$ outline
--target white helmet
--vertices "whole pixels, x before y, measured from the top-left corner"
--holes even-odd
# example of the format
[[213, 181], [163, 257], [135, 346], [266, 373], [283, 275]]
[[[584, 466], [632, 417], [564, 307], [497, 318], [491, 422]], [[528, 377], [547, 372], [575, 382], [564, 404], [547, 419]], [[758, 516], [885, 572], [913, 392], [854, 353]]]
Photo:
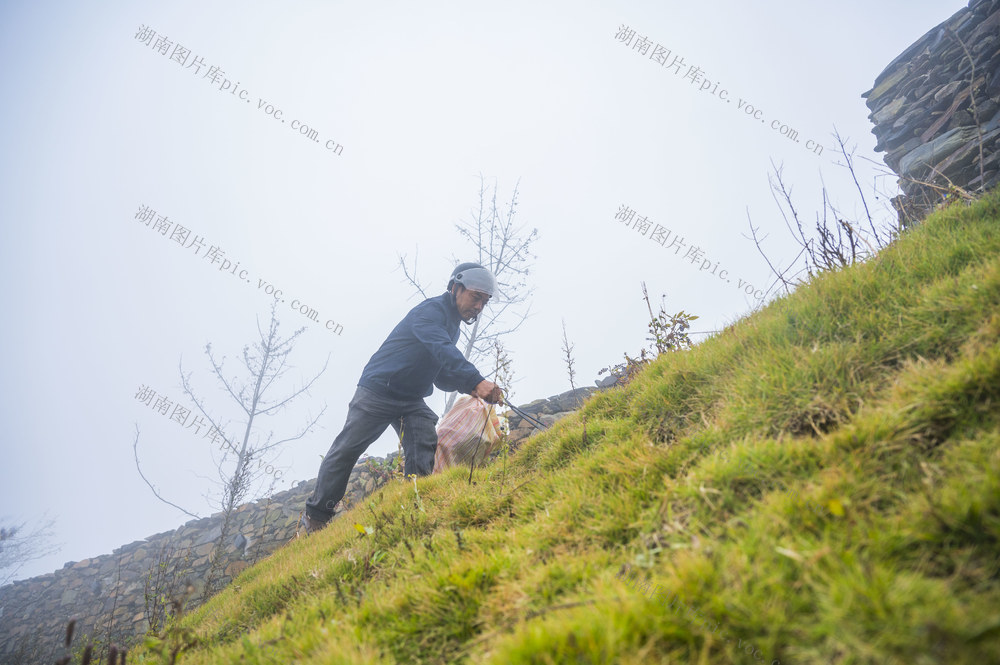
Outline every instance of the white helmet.
[[491, 271], [476, 263], [462, 263], [453, 270], [447, 288], [450, 291], [454, 283], [462, 284], [467, 289], [483, 292], [492, 297], [496, 289], [496, 281], [494, 276]]

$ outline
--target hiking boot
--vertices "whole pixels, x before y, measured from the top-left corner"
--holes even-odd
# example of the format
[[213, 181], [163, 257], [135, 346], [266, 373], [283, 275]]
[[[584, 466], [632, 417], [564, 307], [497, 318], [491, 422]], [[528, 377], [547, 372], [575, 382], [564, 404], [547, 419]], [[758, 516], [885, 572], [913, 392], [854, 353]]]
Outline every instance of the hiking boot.
[[324, 522], [310, 518], [304, 511], [299, 521], [296, 535], [299, 537], [306, 536], [319, 530], [326, 526], [327, 522]]

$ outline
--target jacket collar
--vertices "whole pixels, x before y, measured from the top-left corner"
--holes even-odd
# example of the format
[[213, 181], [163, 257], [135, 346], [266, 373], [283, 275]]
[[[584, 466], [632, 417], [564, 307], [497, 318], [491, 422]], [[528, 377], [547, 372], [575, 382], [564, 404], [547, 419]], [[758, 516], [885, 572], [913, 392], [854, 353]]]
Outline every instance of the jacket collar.
[[454, 294], [452, 294], [449, 290], [442, 294], [448, 314], [450, 320], [455, 321], [461, 324], [463, 320], [458, 309]]

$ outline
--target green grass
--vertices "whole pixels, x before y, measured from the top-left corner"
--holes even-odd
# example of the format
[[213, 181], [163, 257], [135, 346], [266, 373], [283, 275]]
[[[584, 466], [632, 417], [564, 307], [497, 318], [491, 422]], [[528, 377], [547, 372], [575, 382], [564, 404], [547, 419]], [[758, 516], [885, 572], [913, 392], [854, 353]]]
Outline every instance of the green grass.
[[[503, 470], [499, 461], [477, 473], [470, 487], [467, 469], [389, 485], [314, 536], [290, 544], [238, 577], [231, 586], [182, 621], [199, 639], [180, 659], [185, 663], [772, 663], [997, 663], [1000, 651], [1000, 193], [972, 205], [941, 210], [867, 264], [825, 275], [686, 352], [662, 356], [629, 386], [593, 396], [579, 413], [526, 442]], [[129, 662], [157, 662], [148, 651], [132, 655]], [[355, 522], [372, 530], [363, 537]]]

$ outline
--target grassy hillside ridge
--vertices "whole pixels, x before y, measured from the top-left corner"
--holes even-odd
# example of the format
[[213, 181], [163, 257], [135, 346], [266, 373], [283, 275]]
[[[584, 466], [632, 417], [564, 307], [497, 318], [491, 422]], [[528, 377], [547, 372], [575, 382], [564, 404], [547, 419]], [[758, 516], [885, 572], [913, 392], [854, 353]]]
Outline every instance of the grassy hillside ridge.
[[[662, 356], [628, 387], [594, 395], [579, 412], [525, 443], [517, 454], [477, 472], [470, 487], [467, 469], [389, 485], [314, 536], [292, 543], [239, 576], [230, 587], [182, 621], [199, 641], [180, 658], [183, 663], [772, 663], [1000, 663], [1000, 197], [998, 192], [969, 207], [954, 206], [936, 213], [869, 263], [821, 277], [689, 351]], [[159, 662], [150, 650], [131, 662]]]

